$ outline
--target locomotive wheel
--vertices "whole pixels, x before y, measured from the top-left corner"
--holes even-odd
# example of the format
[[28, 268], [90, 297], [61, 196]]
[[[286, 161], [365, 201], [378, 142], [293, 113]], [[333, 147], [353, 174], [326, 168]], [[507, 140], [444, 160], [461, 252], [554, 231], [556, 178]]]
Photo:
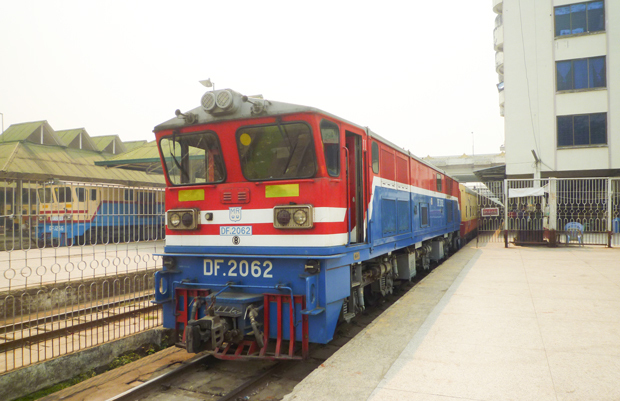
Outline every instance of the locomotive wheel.
[[364, 300], [366, 305], [373, 307], [380, 303], [381, 297], [380, 293], [376, 293], [371, 291], [370, 288], [366, 289], [365, 287], [364, 292]]

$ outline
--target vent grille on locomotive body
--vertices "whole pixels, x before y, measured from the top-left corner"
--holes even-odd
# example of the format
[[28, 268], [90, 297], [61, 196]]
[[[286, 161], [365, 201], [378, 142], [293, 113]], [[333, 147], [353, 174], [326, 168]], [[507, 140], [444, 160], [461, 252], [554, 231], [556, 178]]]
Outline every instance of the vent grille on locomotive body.
[[[417, 270], [429, 269], [431, 260], [439, 260], [460, 247], [461, 237], [460, 191], [458, 183], [444, 173], [365, 128], [318, 109], [244, 96], [229, 89], [206, 92], [198, 107], [154, 128], [167, 180], [166, 199], [167, 216], [175, 215], [176, 230], [168, 225], [162, 271], [155, 274], [156, 301], [164, 307], [164, 326], [178, 330], [180, 344], [192, 352], [208, 350], [221, 358], [259, 358], [286, 359], [307, 357], [308, 342], [327, 343], [332, 339], [337, 323], [364, 310], [367, 300], [393, 292], [394, 286], [415, 276]], [[296, 351], [295, 343], [301, 343], [301, 352]], [[186, 227], [180, 219], [187, 214]]]

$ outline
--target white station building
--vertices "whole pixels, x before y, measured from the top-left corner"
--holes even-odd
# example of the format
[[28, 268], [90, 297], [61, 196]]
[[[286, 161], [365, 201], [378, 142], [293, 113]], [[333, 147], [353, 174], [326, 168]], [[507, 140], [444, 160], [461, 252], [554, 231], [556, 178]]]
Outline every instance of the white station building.
[[505, 119], [506, 178], [585, 177], [607, 177], [620, 176], [620, 0], [579, 1], [575, 0], [492, 0], [493, 10], [497, 15], [494, 33], [495, 60], [498, 82], [500, 113]]

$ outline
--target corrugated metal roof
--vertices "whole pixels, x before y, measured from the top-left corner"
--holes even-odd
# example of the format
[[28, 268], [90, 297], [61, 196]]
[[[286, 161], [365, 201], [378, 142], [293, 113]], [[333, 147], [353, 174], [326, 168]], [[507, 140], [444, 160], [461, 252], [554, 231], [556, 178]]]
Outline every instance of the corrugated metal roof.
[[124, 141], [123, 143], [125, 146], [127, 152], [129, 152], [137, 148], [147, 144], [147, 141], [145, 140], [142, 140], [138, 141], [128, 141], [130, 142]]
[[[80, 144], [82, 149], [95, 151], [99, 151], [92, 140], [90, 136], [84, 128], [76, 128], [78, 129], [73, 129], [56, 131], [56, 133], [61, 140], [69, 147], [80, 149]], [[81, 144], [79, 143], [81, 138]]]
[[110, 158], [104, 161], [96, 161], [94, 165], [101, 166], [116, 167], [125, 169], [140, 170], [155, 173], [163, 174], [159, 153], [156, 141], [151, 141], [133, 150]]
[[53, 146], [38, 145], [27, 142], [0, 143], [0, 178], [17, 178], [33, 180], [47, 180], [55, 178], [61, 180], [92, 182], [104, 182], [128, 185], [148, 185], [165, 186], [165, 181], [163, 175], [153, 175], [140, 171], [120, 169], [115, 169], [94, 165], [95, 162], [105, 160], [104, 156], [97, 152]]
[[72, 141], [83, 131], [85, 131], [84, 128], [79, 128], [77, 129], [73, 129], [56, 131], [56, 133], [59, 137], [64, 142], [68, 144]]
[[41, 144], [41, 130], [43, 134], [43, 143], [49, 145], [67, 146], [58, 136], [46, 120], [42, 121], [30, 122], [25, 123], [13, 124], [3, 132], [0, 138], [0, 142], [28, 141]]
[[117, 135], [110, 135], [104, 136], [91, 137], [91, 139], [96, 146], [98, 150], [102, 152], [106, 152], [115, 154], [119, 154], [125, 152], [127, 150], [122, 141]]
[[159, 153], [156, 141], [152, 141], [132, 150], [108, 159], [108, 163], [106, 164], [111, 164], [115, 163], [120, 164], [129, 160], [155, 159], [159, 160]]

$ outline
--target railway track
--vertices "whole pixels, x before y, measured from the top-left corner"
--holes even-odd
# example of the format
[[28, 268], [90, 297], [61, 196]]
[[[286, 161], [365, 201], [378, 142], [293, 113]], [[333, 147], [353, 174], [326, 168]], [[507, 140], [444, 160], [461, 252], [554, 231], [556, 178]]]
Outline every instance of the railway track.
[[133, 389], [108, 400], [112, 401], [136, 401], [183, 400], [196, 399], [226, 401], [249, 400], [277, 400], [282, 398], [293, 390], [294, 386], [319, 366], [334, 353], [362, 330], [417, 283], [424, 276], [418, 276], [415, 282], [404, 284], [394, 294], [379, 301], [363, 315], [359, 315], [349, 323], [340, 324], [334, 339], [327, 345], [311, 344], [309, 358], [303, 361], [277, 362], [265, 360], [239, 361], [220, 360], [207, 355], [199, 355], [172, 371], [143, 383]]
[[142, 294], [137, 296], [120, 299], [101, 304], [94, 304], [77, 309], [46, 316], [38, 316], [24, 321], [7, 324], [0, 326], [0, 353], [19, 348], [26, 345], [58, 338], [101, 325], [103, 320], [107, 323], [123, 320], [139, 312], [145, 313], [159, 309], [159, 305], [147, 304], [153, 298], [153, 294]]

